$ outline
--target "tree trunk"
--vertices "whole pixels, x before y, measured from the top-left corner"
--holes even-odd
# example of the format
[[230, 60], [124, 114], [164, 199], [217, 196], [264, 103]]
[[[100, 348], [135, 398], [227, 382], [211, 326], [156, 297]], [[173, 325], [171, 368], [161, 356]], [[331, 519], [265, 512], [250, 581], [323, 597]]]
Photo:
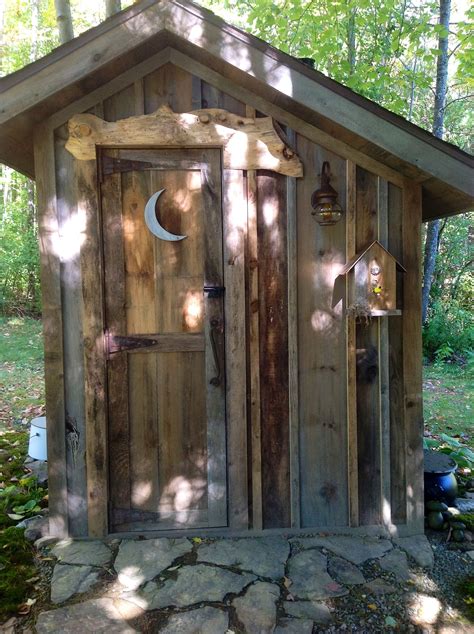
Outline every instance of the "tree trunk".
[[55, 0], [56, 17], [60, 40], [61, 44], [69, 41], [74, 38], [72, 19], [69, 0]]
[[117, 13], [121, 10], [121, 0], [106, 0], [106, 18], [108, 18]]
[[[440, 52], [437, 61], [435, 96], [433, 116], [433, 133], [437, 138], [442, 138], [444, 133], [444, 118], [447, 93], [449, 56], [448, 52], [449, 36], [449, 25], [451, 9], [451, 0], [440, 0], [439, 24], [444, 27], [443, 32], [439, 33], [438, 46]], [[428, 223], [424, 253], [424, 271], [422, 295], [422, 323], [426, 323], [431, 287], [436, 266], [440, 221], [435, 220]]]

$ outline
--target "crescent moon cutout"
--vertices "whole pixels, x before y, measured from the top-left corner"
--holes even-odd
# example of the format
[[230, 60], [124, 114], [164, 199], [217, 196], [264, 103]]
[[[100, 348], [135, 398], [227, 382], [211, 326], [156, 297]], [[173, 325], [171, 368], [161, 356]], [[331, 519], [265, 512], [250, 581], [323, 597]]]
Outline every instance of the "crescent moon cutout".
[[187, 235], [177, 235], [169, 232], [161, 226], [156, 216], [156, 206], [158, 199], [165, 190], [164, 188], [151, 196], [146, 205], [144, 214], [146, 223], [152, 234], [161, 239], [167, 241], [179, 241], [185, 239]]

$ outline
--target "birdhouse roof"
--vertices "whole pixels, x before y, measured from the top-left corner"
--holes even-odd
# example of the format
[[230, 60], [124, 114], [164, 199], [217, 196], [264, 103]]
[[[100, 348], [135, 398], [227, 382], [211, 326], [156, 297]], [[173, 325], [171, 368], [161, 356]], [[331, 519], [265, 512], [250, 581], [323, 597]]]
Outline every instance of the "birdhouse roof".
[[398, 270], [406, 273], [406, 269], [397, 260], [381, 243], [376, 240], [360, 253], [357, 254], [345, 265], [340, 274], [343, 275], [347, 274], [368, 252], [375, 248], [379, 248], [385, 252], [394, 262]]
[[421, 183], [423, 190], [423, 220], [459, 213], [474, 206], [473, 157], [455, 146], [445, 142], [259, 39], [228, 24], [210, 12], [185, 0], [142, 0], [18, 71], [0, 80], [0, 161], [34, 178], [33, 142], [35, 130], [61, 112], [70, 111], [71, 115], [91, 108], [94, 95], [101, 102], [105, 88], [115, 86], [119, 91], [134, 81], [129, 74], [146, 67], [152, 72], [158, 55], [185, 69], [193, 66], [192, 73], [225, 91], [227, 84], [239, 85], [242, 100], [265, 112], [291, 128], [293, 122], [317, 132], [323, 145], [344, 156], [352, 155], [356, 163], [375, 161], [390, 173]]

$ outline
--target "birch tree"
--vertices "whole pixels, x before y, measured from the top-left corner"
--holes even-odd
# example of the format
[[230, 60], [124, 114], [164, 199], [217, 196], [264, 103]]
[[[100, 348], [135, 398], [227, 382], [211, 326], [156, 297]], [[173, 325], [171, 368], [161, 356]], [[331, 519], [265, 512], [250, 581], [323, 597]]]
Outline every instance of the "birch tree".
[[121, 10], [121, 0], [106, 0], [106, 18], [110, 17]]
[[74, 38], [73, 25], [70, 4], [70, 0], [55, 0], [56, 17], [60, 40], [61, 44], [69, 41]]
[[[439, 31], [438, 44], [439, 52], [437, 66], [432, 131], [435, 136], [442, 139], [444, 135], [444, 124], [446, 103], [448, 87], [449, 41], [449, 30], [451, 10], [451, 0], [440, 0], [439, 25], [443, 28]], [[424, 254], [424, 270], [422, 294], [422, 323], [425, 324], [427, 319], [430, 292], [436, 265], [436, 259], [439, 243], [440, 220], [433, 220], [427, 224]]]

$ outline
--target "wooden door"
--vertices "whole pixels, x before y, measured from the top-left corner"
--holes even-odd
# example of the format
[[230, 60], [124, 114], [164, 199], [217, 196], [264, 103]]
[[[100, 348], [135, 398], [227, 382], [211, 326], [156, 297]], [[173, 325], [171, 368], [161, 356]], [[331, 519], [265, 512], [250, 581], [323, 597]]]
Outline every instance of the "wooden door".
[[[101, 157], [101, 191], [104, 258], [106, 339], [107, 343], [109, 481], [110, 510], [109, 521], [111, 531], [221, 527], [227, 524], [226, 442], [221, 187], [221, 155], [218, 149], [151, 150], [105, 150]], [[145, 208], [151, 196], [164, 189], [157, 202], [149, 228], [145, 219]], [[172, 234], [187, 236], [180, 240], [166, 240], [153, 234], [160, 226]]]

